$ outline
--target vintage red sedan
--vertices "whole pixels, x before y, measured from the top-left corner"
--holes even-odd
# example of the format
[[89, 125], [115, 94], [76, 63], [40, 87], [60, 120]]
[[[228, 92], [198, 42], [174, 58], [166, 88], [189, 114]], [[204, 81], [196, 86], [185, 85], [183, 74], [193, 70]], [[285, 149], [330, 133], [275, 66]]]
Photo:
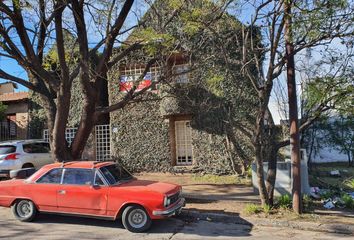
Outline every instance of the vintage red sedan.
[[44, 166], [27, 179], [16, 179], [0, 182], [0, 206], [11, 207], [15, 217], [21, 221], [32, 221], [38, 213], [55, 213], [115, 220], [120, 217], [125, 228], [133, 232], [143, 232], [150, 228], [152, 220], [173, 216], [180, 213], [181, 209], [185, 204], [185, 199], [181, 197], [181, 186], [173, 184], [136, 179], [120, 165], [113, 162], [102, 162], [78, 161], [77, 162], [57, 163]]

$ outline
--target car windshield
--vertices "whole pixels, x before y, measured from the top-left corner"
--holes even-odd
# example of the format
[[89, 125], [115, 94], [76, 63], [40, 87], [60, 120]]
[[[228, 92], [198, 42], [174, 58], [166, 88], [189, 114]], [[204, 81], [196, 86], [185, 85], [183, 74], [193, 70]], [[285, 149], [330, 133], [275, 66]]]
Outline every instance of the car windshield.
[[8, 145], [1, 145], [0, 148], [0, 155], [3, 154], [7, 154], [14, 153], [16, 150], [16, 146]]
[[114, 164], [114, 165], [105, 166], [100, 168], [101, 171], [105, 177], [108, 181], [110, 185], [116, 184], [119, 182], [132, 179], [133, 177], [128, 171], [118, 164]]

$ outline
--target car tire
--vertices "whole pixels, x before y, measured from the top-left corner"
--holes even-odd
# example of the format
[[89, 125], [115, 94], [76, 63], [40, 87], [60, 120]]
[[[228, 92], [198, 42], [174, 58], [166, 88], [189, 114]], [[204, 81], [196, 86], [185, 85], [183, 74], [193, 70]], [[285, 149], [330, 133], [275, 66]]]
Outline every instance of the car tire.
[[136, 205], [132, 206], [128, 206], [128, 207], [124, 209], [122, 216], [122, 222], [124, 226], [128, 231], [136, 233], [144, 232], [150, 228], [152, 222], [150, 216], [149, 216], [144, 208], [140, 206]]
[[14, 204], [13, 204], [11, 208], [13, 213], [16, 218], [17, 219], [23, 222], [29, 222], [33, 220], [37, 214], [37, 209], [33, 202], [32, 201], [23, 199], [24, 200], [19, 200]]

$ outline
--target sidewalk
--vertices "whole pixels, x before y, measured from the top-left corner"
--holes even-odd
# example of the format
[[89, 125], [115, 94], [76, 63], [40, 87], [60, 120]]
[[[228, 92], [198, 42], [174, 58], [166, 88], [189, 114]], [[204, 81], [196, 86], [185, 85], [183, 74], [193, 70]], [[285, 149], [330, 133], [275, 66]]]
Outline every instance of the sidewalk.
[[259, 199], [258, 195], [254, 194], [253, 189], [250, 185], [246, 184], [203, 183], [194, 179], [192, 174], [147, 173], [143, 173], [136, 176], [140, 179], [153, 180], [176, 183], [183, 186], [183, 194], [187, 201], [187, 205], [182, 213], [182, 217], [211, 221], [229, 222], [247, 225], [261, 226], [282, 227], [287, 227], [295, 229], [335, 233], [350, 234], [354, 235], [354, 217], [349, 213], [337, 211], [331, 211], [321, 210], [314, 213], [316, 214], [305, 214], [300, 217], [293, 214], [285, 215], [271, 215], [267, 216], [263, 215], [247, 216], [244, 212], [245, 206], [249, 203], [259, 203]]

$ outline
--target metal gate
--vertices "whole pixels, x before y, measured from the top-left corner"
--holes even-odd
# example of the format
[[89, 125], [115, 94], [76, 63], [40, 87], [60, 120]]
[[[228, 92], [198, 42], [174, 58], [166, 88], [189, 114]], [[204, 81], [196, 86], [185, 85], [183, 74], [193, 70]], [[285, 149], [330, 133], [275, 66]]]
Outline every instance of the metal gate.
[[[110, 125], [96, 125], [94, 129], [94, 150], [96, 161], [106, 161], [111, 159], [111, 152], [110, 131]], [[67, 128], [66, 131], [65, 136], [68, 143], [71, 144], [75, 136], [77, 129], [78, 128]], [[48, 129], [47, 131], [47, 129], [43, 131], [43, 139], [47, 141], [49, 141]]]
[[103, 161], [110, 160], [111, 158], [111, 151], [110, 132], [110, 125], [96, 125], [95, 128], [95, 145], [96, 161]]

